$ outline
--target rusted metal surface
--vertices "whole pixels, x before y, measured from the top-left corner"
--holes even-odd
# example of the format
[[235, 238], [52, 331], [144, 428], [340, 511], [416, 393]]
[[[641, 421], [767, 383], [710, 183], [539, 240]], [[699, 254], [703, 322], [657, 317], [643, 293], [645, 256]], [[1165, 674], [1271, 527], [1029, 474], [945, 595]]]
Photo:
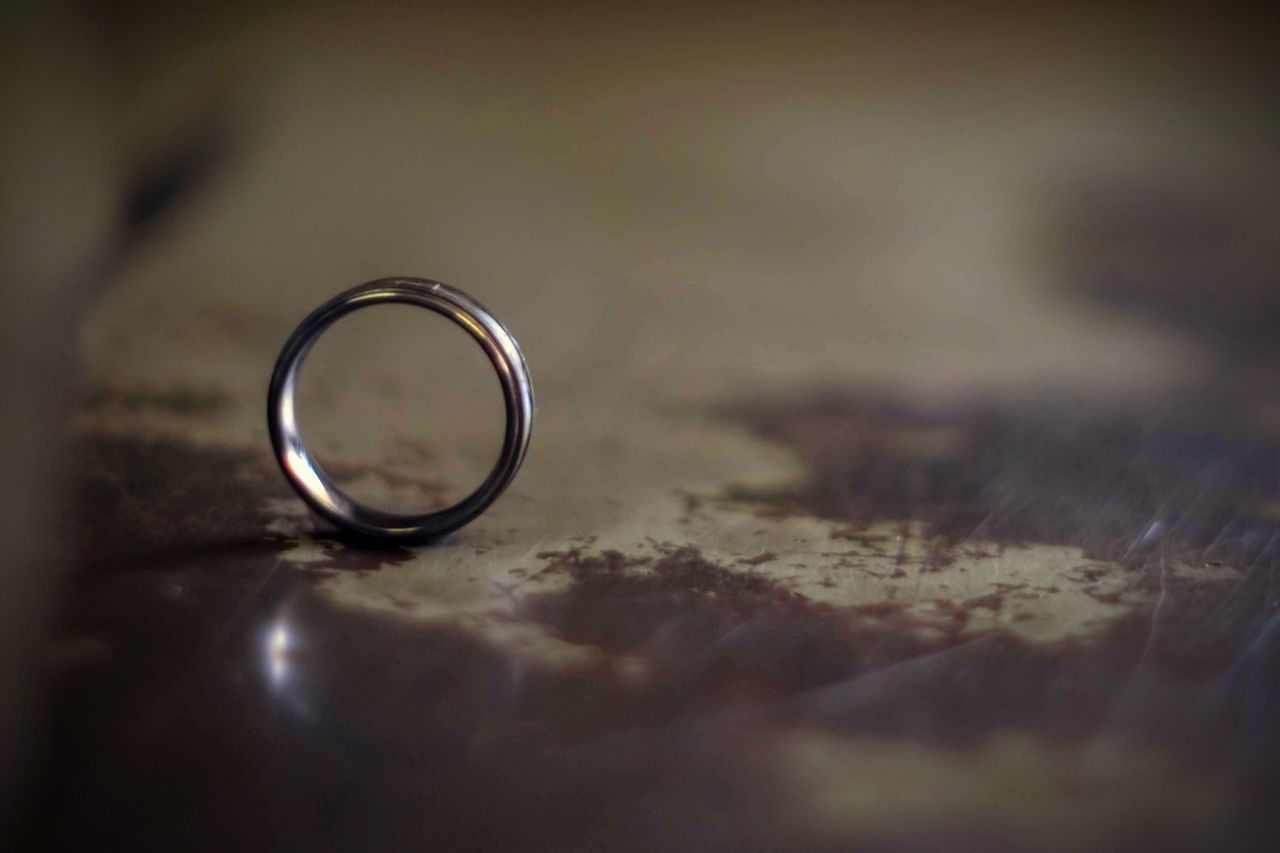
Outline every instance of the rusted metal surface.
[[[458, 22], [427, 74], [416, 38], [439, 22], [405, 13], [389, 23], [357, 26], [385, 50], [376, 64], [348, 44], [350, 22], [319, 16], [304, 33], [262, 32], [256, 54], [281, 88], [222, 179], [126, 262], [84, 326], [85, 390], [73, 414], [79, 496], [60, 543], [75, 576], [48, 660], [50, 750], [26, 827], [32, 847], [609, 850], [798, 849], [1265, 849], [1276, 835], [1271, 803], [1280, 778], [1276, 573], [1280, 566], [1280, 411], [1269, 366], [1239, 361], [1251, 348], [1177, 336], [1080, 297], [1097, 283], [1067, 256], [1089, 239], [1045, 253], [1045, 232], [1078, 202], [1046, 185], [1137, 170], [1157, 140], [1202, 157], [1205, 174], [1241, 169], [1271, 187], [1275, 171], [1222, 153], [1158, 110], [1138, 114], [1090, 89], [1091, 74], [1044, 57], [1041, 87], [1007, 92], [973, 116], [897, 90], [916, 78], [883, 68], [867, 89], [899, 94], [871, 107], [813, 81], [861, 70], [837, 36], [803, 31], [832, 50], [794, 68], [780, 62], [766, 92], [740, 95], [749, 70], [712, 74], [706, 62], [742, 58], [706, 21], [668, 59], [687, 74], [667, 80], [572, 49], [557, 61], [493, 60], [487, 28]], [[276, 346], [313, 303], [365, 278], [403, 272], [455, 281], [495, 308], [525, 345], [539, 390], [539, 418], [526, 468], [501, 501], [468, 528], [429, 546], [377, 550], [348, 541], [313, 520], [274, 468], [264, 432], [263, 393]], [[485, 437], [491, 404], [414, 369], [432, 342], [368, 327], [348, 343], [366, 374], [316, 376], [318, 387], [358, 386], [355, 407], [330, 393], [305, 421], [338, 475], [377, 503], [434, 507], [465, 486]], [[1083, 165], [1044, 126], [1128, 131], [1134, 140]], [[622, 121], [684, 96], [712, 111], [671, 114], [638, 139]], [[1059, 108], [1041, 89], [1092, 94]], [[981, 99], [981, 79], [951, 93]], [[352, 125], [314, 133], [336, 114]]]
[[[872, 395], [831, 394], [719, 407], [705, 423], [737, 423], [796, 452], [802, 470], [776, 486], [737, 484], [670, 496], [671, 519], [634, 527], [618, 522], [551, 548], [518, 525], [540, 508], [494, 513], [491, 528], [420, 549], [369, 550], [313, 529], [265, 455], [155, 440], [91, 439], [85, 444], [80, 576], [57, 659], [60, 713], [51, 797], [76, 817], [53, 835], [151, 836], [184, 846], [262, 845], [288, 831], [291, 844], [432, 843], [524, 848], [810, 846], [927, 844], [1026, 847], [1154, 843], [1193, 847], [1258, 830], [1276, 767], [1272, 576], [1278, 554], [1275, 443], [1179, 426], [1169, 429], [1037, 404], [1024, 412], [985, 404], [923, 414]], [[171, 397], [131, 394], [128, 408], [172, 416]]]

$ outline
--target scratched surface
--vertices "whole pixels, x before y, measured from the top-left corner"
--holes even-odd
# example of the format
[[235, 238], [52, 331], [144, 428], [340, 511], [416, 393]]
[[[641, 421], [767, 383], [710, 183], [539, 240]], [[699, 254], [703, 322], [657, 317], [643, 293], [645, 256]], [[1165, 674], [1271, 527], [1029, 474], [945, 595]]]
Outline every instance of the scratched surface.
[[[1113, 29], [1070, 20], [1069, 37], [1010, 15], [907, 31], [873, 17], [860, 29], [812, 15], [680, 13], [661, 25], [542, 16], [347, 15], [334, 11], [226, 27], [218, 56], [236, 81], [236, 143], [202, 190], [174, 210], [118, 268], [80, 330], [84, 388], [72, 416], [78, 451], [76, 497], [62, 542], [73, 569], [58, 639], [49, 651], [50, 753], [28, 829], [33, 847], [83, 844], [162, 849], [1212, 849], [1269, 847], [1280, 774], [1280, 399], [1273, 359], [1280, 175], [1266, 131], [1246, 129], [1249, 98], [1141, 73], [1196, 42], [1131, 43]], [[429, 546], [379, 550], [351, 545], [312, 518], [276, 471], [265, 436], [264, 387], [280, 343], [310, 307], [351, 284], [388, 274], [429, 275], [470, 291], [508, 323], [529, 356], [540, 401], [531, 455], [511, 490], [473, 526]], [[480, 355], [445, 325], [407, 309], [338, 327], [305, 376], [304, 428], [334, 472], [364, 498], [391, 506], [441, 506], [479, 478], [495, 444], [497, 395]], [[179, 67], [182, 48], [145, 42], [157, 67]]]

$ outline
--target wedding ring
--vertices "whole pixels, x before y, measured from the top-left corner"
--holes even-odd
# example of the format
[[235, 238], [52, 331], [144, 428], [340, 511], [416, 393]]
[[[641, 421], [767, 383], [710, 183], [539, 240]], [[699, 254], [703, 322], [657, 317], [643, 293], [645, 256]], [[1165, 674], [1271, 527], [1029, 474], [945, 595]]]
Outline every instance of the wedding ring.
[[[367, 283], [341, 293], [309, 314], [284, 344], [272, 375], [268, 396], [268, 427], [275, 454], [286, 478], [311, 509], [331, 523], [359, 535], [381, 540], [416, 541], [438, 537], [468, 524], [494, 502], [514, 478], [524, 458], [529, 443], [534, 412], [534, 396], [528, 369], [520, 348], [505, 326], [475, 300], [458, 290], [427, 279], [389, 278]], [[464, 328], [482, 347], [497, 372], [505, 402], [506, 423], [500, 457], [485, 481], [465, 499], [445, 509], [424, 514], [397, 514], [364, 506], [342, 491], [309, 454], [300, 436], [296, 413], [296, 385], [302, 365], [314, 342], [338, 319], [361, 308], [383, 303], [400, 303], [423, 307], [443, 315]]]

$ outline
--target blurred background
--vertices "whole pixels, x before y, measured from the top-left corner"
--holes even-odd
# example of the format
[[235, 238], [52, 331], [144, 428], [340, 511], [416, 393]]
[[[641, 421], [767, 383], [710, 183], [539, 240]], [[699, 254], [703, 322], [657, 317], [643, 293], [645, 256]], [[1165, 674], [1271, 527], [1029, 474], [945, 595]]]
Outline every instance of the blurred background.
[[[1248, 708], [1216, 704], [1244, 677], [1268, 680], [1279, 496], [1280, 126], [1276, 17], [1245, 5], [936, 3], [121, 3], [9, 3], [2, 12], [0, 421], [0, 778], [15, 850], [102, 841], [111, 846], [626, 848], [1110, 849], [1125, 844], [1264, 846], [1273, 836], [1260, 815], [1277, 768], [1235, 758], [1272, 750], [1275, 691], [1249, 692]], [[435, 278], [471, 292], [509, 325], [529, 357], [540, 401], [533, 451], [513, 491], [469, 531], [421, 550], [370, 553], [320, 531], [274, 472], [265, 433], [264, 388], [280, 344], [310, 308], [351, 285], [392, 274]], [[444, 506], [482, 479], [500, 441], [501, 399], [482, 354], [441, 319], [376, 308], [335, 326], [308, 363], [301, 417], [320, 459], [359, 498], [387, 506]], [[842, 704], [835, 729], [811, 721], [815, 692], [920, 660], [906, 689], [860, 681], [897, 725]], [[1017, 584], [1041, 603], [974, 605], [960, 635], [918, 621]], [[315, 639], [304, 688], [281, 698], [282, 662], [308, 630]], [[909, 615], [889, 622], [858, 609], [906, 601]], [[1212, 759], [1188, 754], [1186, 733], [1207, 728]], [[793, 599], [821, 603], [821, 616], [774, 607]]]

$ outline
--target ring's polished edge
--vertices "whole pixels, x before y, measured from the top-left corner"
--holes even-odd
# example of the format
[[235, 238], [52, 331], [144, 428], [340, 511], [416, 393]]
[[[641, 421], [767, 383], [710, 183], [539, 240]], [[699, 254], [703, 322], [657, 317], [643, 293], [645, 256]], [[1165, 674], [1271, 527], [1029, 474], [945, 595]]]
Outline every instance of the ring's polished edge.
[[[528, 448], [534, 412], [534, 395], [527, 365], [518, 344], [504, 325], [475, 300], [458, 290], [433, 280], [409, 278], [386, 278], [357, 286], [334, 297], [307, 316], [285, 343], [275, 367], [268, 392], [268, 425], [274, 452], [284, 474], [303, 500], [318, 514], [333, 524], [363, 536], [386, 541], [418, 541], [443, 535], [469, 523], [495, 501], [516, 475]], [[506, 425], [500, 457], [485, 481], [465, 499], [443, 510], [419, 515], [390, 513], [364, 506], [345, 494], [310, 456], [300, 438], [295, 409], [297, 375], [312, 345], [337, 319], [360, 308], [382, 303], [402, 303], [420, 306], [444, 315], [464, 328], [484, 348], [498, 375], [505, 399]]]

